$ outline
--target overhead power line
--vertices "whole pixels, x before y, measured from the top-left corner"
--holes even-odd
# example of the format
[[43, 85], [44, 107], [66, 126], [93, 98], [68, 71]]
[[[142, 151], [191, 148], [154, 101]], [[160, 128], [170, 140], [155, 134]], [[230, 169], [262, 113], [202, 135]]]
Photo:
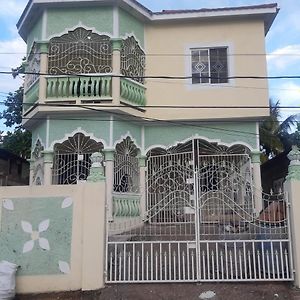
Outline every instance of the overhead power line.
[[[253, 79], [258, 80], [263, 79], [267, 79], [271, 80], [276, 79], [300, 79], [300, 75], [292, 75], [270, 76], [256, 76], [248, 75], [242, 76], [237, 76], [218, 77], [212, 76], [201, 76], [202, 79], [229, 79], [227, 80], [234, 79]], [[106, 75], [115, 78], [139, 79], [155, 79], [182, 80], [191, 79], [194, 77], [192, 76], [178, 76], [158, 75], [136, 76], [131, 76], [111, 74]], [[11, 75], [15, 76], [20, 74], [21, 75], [30, 75], [53, 76], [58, 76], [53, 74], [48, 73], [32, 72], [19, 72], [17, 73], [13, 71], [0, 71], [0, 74]], [[91, 74], [63, 74], [67, 76], [86, 77], [93, 77], [93, 75]]]
[[[238, 56], [261, 56], [280, 57], [296, 57], [300, 56], [300, 52], [289, 53], [287, 52], [285, 53], [228, 53], [225, 55], [220, 54], [219, 57]], [[147, 58], [147, 56], [162, 57], [190, 57], [193, 55], [190, 53], [146, 53], [144, 54]], [[6, 52], [0, 52], [0, 55], [13, 55], [19, 54], [27, 55], [31, 53], [26, 52], [10, 52], [4, 51]], [[76, 54], [81, 54], [86, 52], [76, 51]], [[34, 54], [43, 54], [40, 52], [34, 52]]]

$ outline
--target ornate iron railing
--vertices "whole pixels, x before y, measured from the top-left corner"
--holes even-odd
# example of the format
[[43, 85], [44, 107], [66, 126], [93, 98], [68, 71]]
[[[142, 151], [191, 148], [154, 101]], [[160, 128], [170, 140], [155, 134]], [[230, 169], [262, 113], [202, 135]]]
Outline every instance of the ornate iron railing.
[[69, 31], [67, 34], [51, 39], [50, 43], [48, 59], [49, 73], [54, 75], [65, 74], [80, 74], [103, 73], [112, 73], [112, 50], [110, 38], [108, 36], [96, 34], [89, 30], [79, 27], [73, 31]]
[[124, 40], [122, 45], [121, 52], [121, 74], [132, 78], [133, 80], [143, 84], [144, 83], [145, 65], [145, 54], [133, 36], [131, 36]]
[[103, 147], [102, 143], [98, 143], [89, 137], [85, 136], [81, 133], [77, 133], [72, 137], [60, 144], [56, 144], [54, 148], [55, 150], [53, 168], [53, 184], [57, 184], [61, 185], [68, 184], [75, 184], [80, 181], [85, 181], [88, 177], [92, 162], [90, 158], [93, 153], [101, 151]]

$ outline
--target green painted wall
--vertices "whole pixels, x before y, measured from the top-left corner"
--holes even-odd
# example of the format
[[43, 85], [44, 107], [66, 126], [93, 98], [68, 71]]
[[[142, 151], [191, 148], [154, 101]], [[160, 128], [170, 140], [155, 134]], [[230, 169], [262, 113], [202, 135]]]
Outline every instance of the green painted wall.
[[0, 238], [0, 260], [6, 260], [15, 263], [21, 267], [18, 271], [17, 275], [35, 275], [62, 274], [58, 262], [63, 262], [70, 265], [72, 229], [73, 210], [72, 199], [65, 197], [46, 197], [42, 198], [15, 198], [0, 200], [2, 207]]
[[119, 29], [120, 37], [123, 37], [130, 34], [134, 33], [135, 37], [139, 40], [141, 46], [144, 47], [144, 24], [133, 16], [121, 9], [119, 9]]
[[104, 7], [81, 7], [71, 8], [49, 9], [47, 19], [47, 37], [55, 35], [59, 35], [66, 29], [73, 28], [81, 22], [84, 26], [95, 28], [97, 32], [113, 33], [113, 9], [110, 7]]
[[84, 116], [81, 119], [73, 118], [70, 120], [50, 120], [49, 139], [49, 146], [55, 141], [60, 140], [64, 138], [66, 134], [68, 135], [79, 128], [88, 133], [92, 133], [96, 138], [104, 140], [108, 145], [109, 141], [109, 131], [110, 133], [109, 116], [94, 117], [90, 117]]
[[38, 124], [31, 130], [32, 134], [32, 150], [34, 150], [34, 147], [38, 137], [41, 139], [43, 144], [45, 145], [46, 143], [46, 120]]
[[114, 120], [114, 129], [113, 131], [114, 143], [120, 140], [122, 136], [126, 136], [128, 132], [131, 134], [132, 138], [134, 138], [139, 147], [140, 145], [141, 147], [141, 126], [138, 125], [130, 122], [128, 121], [124, 121]]
[[42, 18], [41, 16], [33, 26], [29, 33], [29, 34], [27, 38], [27, 53], [29, 53], [33, 44], [34, 41], [40, 41], [42, 38]]
[[153, 145], [161, 145], [168, 146], [176, 144], [176, 141], [182, 141], [192, 137], [196, 135], [205, 137], [209, 139], [218, 139], [222, 142], [230, 144], [238, 141], [243, 142], [248, 144], [254, 148], [256, 148], [256, 126], [255, 122], [243, 122], [239, 123], [222, 123], [214, 124], [216, 123], [201, 124], [193, 123], [193, 125], [163, 126], [153, 126], [145, 128], [145, 149]]

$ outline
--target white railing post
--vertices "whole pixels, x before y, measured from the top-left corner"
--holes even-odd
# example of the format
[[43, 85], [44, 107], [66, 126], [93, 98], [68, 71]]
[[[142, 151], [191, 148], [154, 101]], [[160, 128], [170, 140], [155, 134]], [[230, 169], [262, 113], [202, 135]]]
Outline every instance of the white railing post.
[[288, 193], [288, 197], [290, 206], [290, 214], [291, 218], [290, 222], [291, 228], [291, 237], [293, 256], [295, 274], [295, 278], [294, 283], [296, 287], [300, 288], [300, 220], [299, 216], [300, 212], [300, 203], [299, 199], [300, 189], [300, 150], [294, 145], [289, 154], [287, 155], [290, 161], [287, 178], [285, 183], [284, 188]]
[[104, 149], [103, 151], [105, 158], [105, 168], [106, 188], [106, 195], [107, 215], [107, 221], [113, 221], [113, 197], [112, 197], [114, 181], [114, 153], [115, 153], [114, 149]]
[[259, 151], [253, 151], [251, 154], [251, 159], [253, 170], [253, 185], [255, 189], [254, 190], [254, 199], [255, 211], [258, 215], [262, 209], [263, 205], [262, 200], [262, 192], [261, 194], [262, 188], [261, 179], [260, 160], [260, 156], [261, 152]]
[[140, 177], [140, 192], [141, 196], [140, 200], [141, 216], [144, 218], [146, 214], [146, 191], [146, 157], [144, 156], [140, 156], [139, 159]]

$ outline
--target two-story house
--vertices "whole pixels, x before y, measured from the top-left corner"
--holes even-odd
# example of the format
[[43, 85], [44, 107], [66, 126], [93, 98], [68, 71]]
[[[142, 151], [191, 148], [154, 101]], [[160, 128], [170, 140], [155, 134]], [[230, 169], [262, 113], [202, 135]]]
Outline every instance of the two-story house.
[[[24, 126], [32, 132], [31, 185], [61, 185], [81, 183], [89, 178], [92, 154], [100, 152], [104, 155], [104, 162], [98, 157], [105, 167], [108, 232], [107, 262], [106, 273], [108, 282], [176, 280], [215, 279], [217, 275], [209, 270], [221, 259], [228, 276], [217, 279], [234, 280], [243, 279], [264, 253], [255, 243], [257, 226], [244, 225], [254, 221], [263, 206], [260, 173], [259, 122], [269, 114], [268, 84], [266, 67], [265, 38], [278, 12], [277, 4], [209, 9], [151, 11], [135, 0], [30, 0], [17, 25], [20, 34], [27, 44], [26, 79], [24, 101]], [[279, 257], [272, 252], [272, 261], [281, 261], [277, 268], [287, 268], [285, 245], [282, 241]], [[197, 276], [192, 271], [203, 259], [206, 263]], [[237, 237], [243, 242], [219, 242], [220, 237], [231, 240]], [[247, 279], [259, 279], [253, 272]], [[165, 244], [149, 241], [172, 241]], [[242, 266], [242, 261], [248, 261], [249, 265]], [[272, 271], [264, 280], [271, 279]]]

